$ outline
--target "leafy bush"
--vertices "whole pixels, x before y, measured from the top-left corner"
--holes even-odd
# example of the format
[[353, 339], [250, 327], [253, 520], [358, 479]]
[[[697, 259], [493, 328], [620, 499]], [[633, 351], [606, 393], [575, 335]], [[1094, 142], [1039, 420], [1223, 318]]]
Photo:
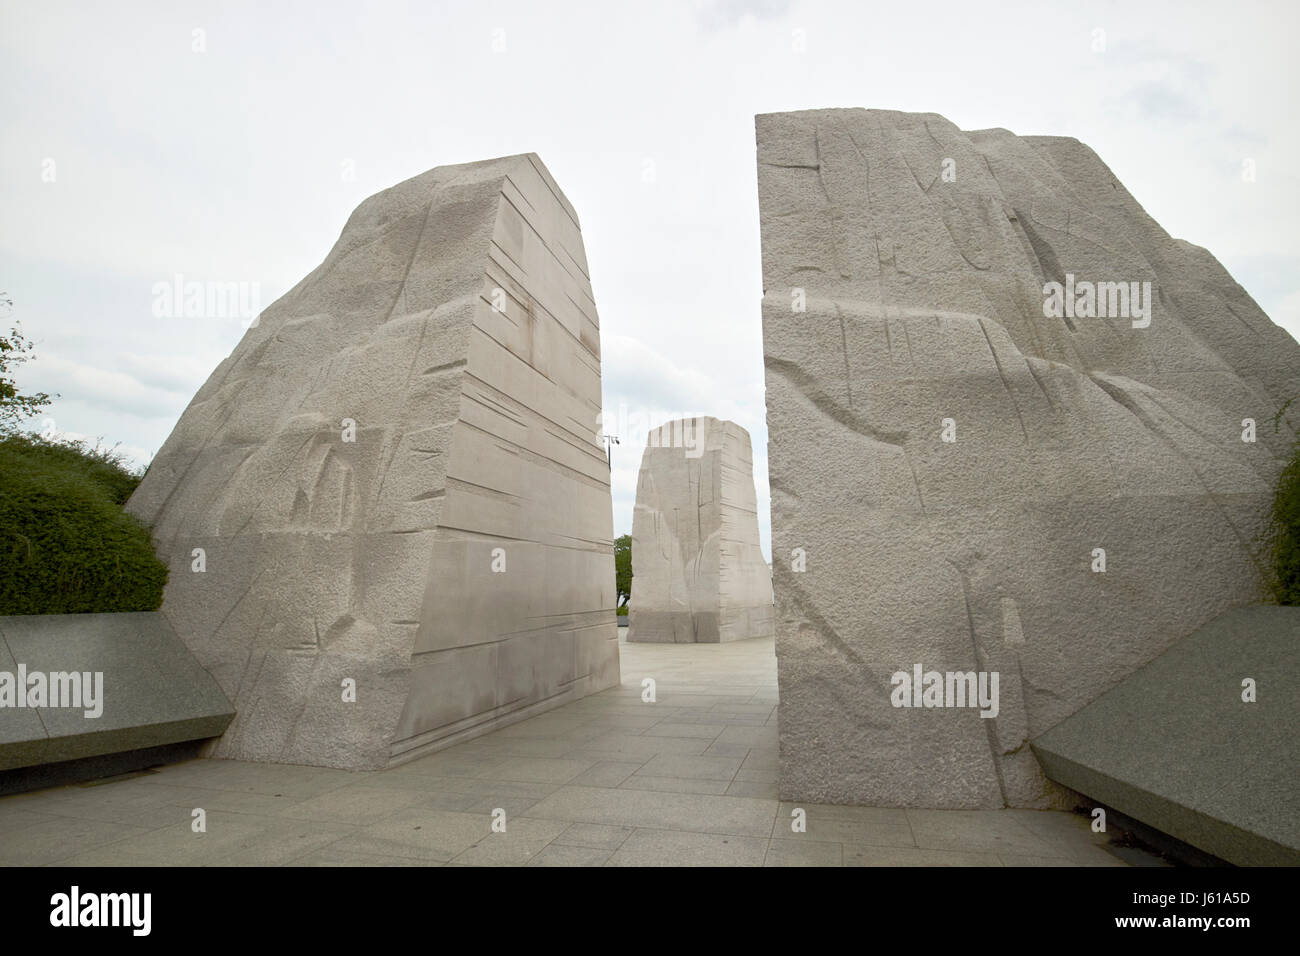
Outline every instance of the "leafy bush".
[[1281, 605], [1300, 605], [1300, 440], [1293, 447], [1291, 457], [1279, 477], [1270, 518], [1269, 541], [1271, 562], [1270, 589], [1275, 600]]
[[616, 607], [620, 607], [620, 613], [626, 613], [626, 606], [630, 599], [632, 581], [631, 538], [630, 534], [624, 534], [614, 540], [614, 551], [616, 578]]
[[155, 556], [148, 530], [121, 508], [141, 479], [126, 467], [116, 449], [90, 448], [79, 442], [46, 441], [33, 435], [0, 436], [0, 614], [78, 613], [156, 610], [160, 606], [168, 568]]
[[57, 470], [83, 474], [87, 479], [102, 486], [115, 504], [124, 505], [140, 482], [143, 475], [130, 471], [125, 465], [123, 456], [115, 448], [89, 447], [78, 441], [51, 441], [32, 434], [13, 434], [0, 439], [0, 456], [10, 453], [18, 454], [31, 463]]

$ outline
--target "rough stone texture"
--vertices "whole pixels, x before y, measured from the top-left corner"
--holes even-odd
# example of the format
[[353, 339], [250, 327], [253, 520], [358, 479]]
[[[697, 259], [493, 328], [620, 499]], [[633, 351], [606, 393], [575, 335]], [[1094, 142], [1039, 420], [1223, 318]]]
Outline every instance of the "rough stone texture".
[[102, 673], [102, 711], [98, 717], [87, 717], [84, 707], [7, 708], [0, 712], [0, 771], [155, 747], [219, 736], [235, 716], [230, 702], [157, 611], [128, 613], [0, 616], [0, 670], [14, 675], [22, 664], [28, 673]]
[[627, 640], [636, 642], [713, 643], [772, 636], [772, 591], [770, 571], [760, 550], [750, 437], [744, 428], [709, 416], [671, 421], [650, 432], [639, 472], [632, 533], [633, 588]]
[[[535, 154], [434, 169], [369, 198], [354, 212], [325, 262], [265, 313], [196, 395], [127, 507], [152, 525], [158, 550], [172, 565], [162, 612], [238, 705], [238, 717], [215, 750], [217, 756], [359, 768], [384, 765], [618, 683], [609, 468], [596, 432], [600, 397], [599, 328], [576, 214]], [[191, 552], [206, 550], [206, 573], [191, 573]], [[341, 681], [356, 680], [357, 703], [342, 701]], [[355, 422], [355, 441], [343, 441], [344, 419]]]
[[[1026, 744], [1226, 608], [1258, 599], [1255, 540], [1291, 430], [1270, 424], [1281, 403], [1300, 393], [1300, 346], [1268, 318], [1207, 251], [1165, 234], [1086, 145], [1064, 137], [1019, 137], [1005, 130], [964, 132], [936, 114], [827, 109], [756, 117], [764, 290], [763, 308], [780, 692], [781, 795], [802, 801], [938, 807], [1048, 806], [1065, 795], [1046, 780]], [[1044, 318], [1044, 285], [1068, 274], [1087, 281], [1152, 281], [1156, 305], [1149, 328], [1122, 318]], [[892, 707], [890, 676], [920, 662], [927, 671], [998, 671], [1000, 716], [982, 719], [976, 709]], [[1242, 442], [1244, 418], [1258, 421], [1258, 442]], [[940, 441], [945, 417], [956, 421], [956, 443]], [[1091, 571], [1095, 548], [1106, 549], [1107, 572]], [[806, 553], [806, 572], [791, 569], [796, 547]], [[794, 311], [795, 289], [804, 289], [806, 312]], [[944, 159], [951, 159], [956, 181], [944, 181]]]
[[[1112, 689], [1032, 742], [1033, 751], [1051, 779], [1229, 862], [1240, 865], [1300, 865], [1300, 791], [1295, 784], [1300, 760], [1300, 608], [1259, 606], [1232, 609], [1178, 643]], [[1255, 680], [1256, 701], [1242, 701], [1244, 678]]]

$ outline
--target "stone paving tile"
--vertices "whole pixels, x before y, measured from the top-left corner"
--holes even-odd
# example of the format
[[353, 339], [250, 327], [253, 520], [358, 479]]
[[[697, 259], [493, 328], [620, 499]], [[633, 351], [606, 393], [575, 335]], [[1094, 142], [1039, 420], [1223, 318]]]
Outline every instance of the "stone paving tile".
[[424, 788], [409, 779], [401, 784], [391, 784], [386, 781], [377, 781], [370, 785], [379, 788], [405, 789], [418, 795], [419, 800], [410, 805], [436, 809], [465, 811], [482, 803], [484, 799], [480, 794]]
[[1063, 855], [1052, 853], [1052, 842], [1038, 835], [1027, 826], [1002, 810], [909, 810], [905, 811], [918, 847], [943, 850], [1004, 852], [1041, 856]]
[[1010, 809], [1004, 813], [1058, 849], [1057, 855], [1066, 856], [1085, 864], [1095, 865], [1099, 852], [1104, 855], [1099, 859], [1108, 860], [1116, 858], [1106, 850], [1110, 840], [1109, 834], [1092, 832], [1090, 818], [1076, 813]]
[[[900, 809], [813, 805], [797, 805], [783, 802], [778, 810], [772, 833], [773, 839], [794, 837], [815, 842], [885, 846], [916, 847], [916, 842], [905, 811]], [[796, 818], [792, 812], [796, 809], [803, 809], [804, 833], [795, 833], [793, 828]]]
[[809, 819], [820, 819], [862, 823], [897, 825], [908, 825], [907, 810], [898, 808], [868, 807], [781, 801], [777, 818], [789, 820], [794, 809], [802, 809]]
[[300, 801], [280, 811], [278, 815], [291, 818], [350, 824], [354, 826], [364, 826], [408, 807], [425, 803], [422, 792], [415, 790], [350, 785], [333, 790], [319, 796]]
[[668, 754], [658, 754], [649, 760], [637, 771], [637, 775], [673, 777], [721, 781], [729, 783], [740, 768], [742, 760], [738, 758], [696, 755]]
[[526, 799], [538, 800], [554, 792], [559, 788], [559, 784], [531, 783], [468, 777], [450, 777], [432, 778], [430, 786], [441, 791], [464, 794], [472, 798], [470, 803], [477, 803], [485, 800]]
[[366, 786], [381, 789], [406, 790], [417, 794], [422, 798], [418, 805], [451, 810], [462, 810], [482, 800], [481, 795], [456, 788], [455, 784], [447, 778], [396, 777], [384, 774], [376, 774], [367, 779]]
[[[752, 866], [1127, 865], [1081, 815], [1047, 811], [929, 811], [802, 804], [808, 829], [796, 834], [790, 828], [793, 803], [777, 801], [778, 761], [776, 663], [770, 642], [742, 642], [723, 645], [622, 645], [624, 684], [464, 743], [373, 773], [223, 760], [192, 760], [145, 773], [0, 799], [0, 865], [122, 865], [451, 866], [748, 865]], [[190, 812], [198, 806], [207, 811], [207, 833], [192, 833]], [[657, 701], [641, 699], [641, 678], [655, 677]], [[506, 810], [506, 833], [492, 832], [492, 810]]]
[[660, 736], [686, 738], [696, 737], [712, 741], [727, 728], [727, 724], [685, 721], [669, 719], [657, 722], [644, 730], [643, 736]]
[[761, 769], [775, 771], [779, 770], [779, 760], [776, 751], [769, 752], [754, 748], [749, 751], [742, 764], [742, 769], [751, 770], [757, 770]]
[[518, 816], [507, 816], [505, 832], [489, 832], [452, 859], [453, 863], [477, 866], [523, 866], [536, 856], [567, 828], [566, 823]]
[[[663, 716], [653, 712], [649, 714], [643, 712], [635, 715], [629, 715], [598, 717], [591, 720], [587, 728], [593, 732], [588, 736], [597, 736], [599, 731], [612, 732], [645, 733], [666, 722], [672, 722], [676, 718]], [[671, 734], [656, 733], [655, 736], [679, 736], [683, 737], [698, 736], [698, 734], [688, 733]]]
[[0, 861], [6, 865], [33, 866], [62, 862], [85, 850], [145, 837], [152, 831], [145, 827], [105, 821], [51, 816], [39, 822], [29, 822], [24, 826], [5, 832], [0, 843]]
[[512, 793], [485, 796], [479, 797], [463, 808], [466, 813], [480, 813], [490, 815], [499, 810], [503, 810], [511, 818], [525, 814], [540, 802], [546, 794], [540, 793]]
[[530, 810], [530, 816], [601, 824], [768, 837], [777, 802], [738, 797], [636, 790], [564, 787]]
[[473, 776], [483, 779], [531, 783], [565, 783], [600, 761], [593, 759], [552, 758], [535, 757], [506, 757]]
[[192, 819], [185, 819], [128, 839], [84, 850], [59, 863], [70, 866], [195, 866], [240, 864], [245, 865], [277, 865], [345, 836], [356, 828], [344, 825], [332, 825], [313, 820], [302, 821], [249, 814], [213, 811], [206, 813], [205, 832], [194, 832]]
[[474, 776], [483, 772], [504, 759], [501, 755], [492, 755], [458, 752], [453, 748], [408, 762], [383, 772], [384, 775], [413, 776]]
[[715, 740], [703, 751], [702, 756], [734, 757], [739, 758], [743, 761], [749, 754], [753, 748], [744, 743], [726, 742]]
[[996, 855], [1004, 866], [1011, 867], [1019, 866], [1032, 867], [1067, 867], [1088, 866], [1127, 866], [1122, 861], [1112, 857], [1113, 863], [1104, 862], [1100, 859], [1092, 863], [1082, 863], [1076, 858], [1063, 856], [1055, 857], [1042, 857], [1016, 854], [1000, 853]]
[[[151, 802], [154, 807], [180, 807], [189, 810], [197, 807], [225, 812], [276, 815], [302, 802], [304, 798], [295, 795], [258, 793], [254, 791], [239, 791], [197, 787], [175, 787], [151, 783], [139, 786], [138, 791], [158, 794]], [[88, 792], [80, 803], [88, 806], [99, 799], [93, 792]]]
[[715, 695], [680, 693], [666, 693], [660, 688], [657, 693], [657, 705], [674, 707], [697, 712], [706, 712], [719, 703], [726, 701], [735, 703], [734, 699]]
[[769, 846], [764, 863], [766, 867], [791, 866], [838, 867], [843, 866], [843, 846], [837, 842], [816, 842], [800, 839], [783, 839], [774, 838], [769, 841]]
[[416, 859], [340, 850], [334, 844], [302, 855], [280, 865], [283, 866], [324, 867], [404, 867], [410, 866], [439, 867], [447, 865], [439, 861]]
[[587, 721], [579, 715], [566, 715], [561, 708], [515, 723], [495, 732], [493, 736], [499, 739], [509, 739], [515, 737], [550, 737], [579, 731]]
[[729, 788], [728, 781], [713, 780], [694, 778], [681, 778], [645, 775], [639, 773], [627, 778], [618, 789], [648, 790], [672, 793], [725, 794]]
[[607, 861], [614, 850], [552, 843], [525, 864], [530, 867], [555, 866], [559, 867], [578, 866], [601, 866]]
[[778, 737], [775, 727], [734, 725], [726, 727], [718, 738], [719, 743], [728, 743], [743, 744], [753, 748], [764, 748], [775, 751], [778, 744]]
[[420, 809], [409, 809], [357, 831], [337, 841], [332, 847], [340, 851], [448, 862], [490, 833], [491, 819], [490, 814]]
[[[118, 782], [99, 786], [65, 786], [42, 792], [40, 801], [12, 802], [23, 798], [6, 798], [0, 801], [0, 833], [4, 830], [3, 820], [8, 812], [7, 807], [40, 806], [42, 815], [131, 825], [149, 829], [190, 818], [188, 809], [182, 810], [179, 801], [186, 795], [205, 795], [217, 798], [227, 795], [222, 791], [175, 787], [131, 787]], [[280, 806], [289, 806], [293, 801], [252, 794], [253, 802], [269, 801]], [[246, 797], [242, 794], [231, 794], [234, 801], [239, 802]], [[196, 802], [189, 807], [204, 805]]]
[[775, 709], [774, 705], [762, 703], [758, 704], [749, 704], [730, 702], [725, 704], [716, 704], [711, 707], [711, 711], [720, 715], [725, 714], [729, 717], [753, 716], [765, 719], [771, 716]]
[[164, 785], [188, 784], [196, 787], [302, 798], [316, 796], [356, 781], [356, 773], [334, 769], [223, 760], [192, 760], [157, 773], [136, 778], [142, 783]]
[[806, 831], [803, 835], [815, 841], [888, 847], [916, 847], [911, 828], [905, 824], [897, 825], [852, 822], [840, 820], [815, 819], [808, 821]]
[[845, 866], [925, 866], [966, 867], [1003, 866], [1002, 862], [995, 853], [954, 850], [943, 850], [909, 847], [852, 845], [846, 843], [843, 848]]
[[630, 761], [601, 761], [567, 782], [571, 785], [616, 788], [630, 777], [642, 766], [642, 762]]
[[[417, 785], [411, 777], [392, 788], [407, 791], [417, 798], [407, 805], [413, 808], [444, 809], [487, 814], [498, 808], [505, 809], [509, 815], [523, 814], [532, 806], [559, 788], [556, 784], [532, 783], [464, 777], [428, 777], [423, 787]], [[374, 778], [384, 778], [380, 775], [366, 775], [367, 787]]]
[[634, 828], [593, 824], [571, 824], [555, 839], [554, 844], [601, 848], [612, 850], [617, 848], [634, 832]]
[[775, 781], [767, 782], [743, 780], [738, 779], [732, 781], [724, 792], [728, 795], [752, 797], [766, 799], [776, 799], [778, 795], [778, 788]]
[[309, 853], [320, 850], [355, 832], [356, 828], [340, 824], [324, 824], [318, 821], [297, 821], [268, 827], [260, 833], [240, 839], [231, 847], [208, 858], [205, 865], [216, 866], [275, 866], [290, 865]]
[[609, 733], [585, 742], [571, 753], [570, 757], [607, 755], [603, 759], [616, 759], [625, 755], [648, 758], [664, 753], [695, 755], [703, 754], [710, 741], [695, 738], [655, 737], [625, 733]]
[[[41, 813], [26, 809], [16, 804], [6, 805], [4, 801], [0, 799], [0, 848], [3, 848], [3, 839], [8, 833], [17, 832], [39, 824], [60, 820], [59, 816], [48, 813]], [[3, 849], [0, 849], [0, 857], [3, 857]]]
[[589, 734], [568, 733], [551, 737], [516, 737], [498, 742], [493, 741], [490, 748], [485, 748], [481, 751], [484, 755], [501, 758], [516, 757], [562, 757], [591, 736], [599, 735], [599, 731], [593, 731]]
[[762, 866], [769, 841], [763, 838], [657, 829], [637, 829], [607, 861], [606, 866]]

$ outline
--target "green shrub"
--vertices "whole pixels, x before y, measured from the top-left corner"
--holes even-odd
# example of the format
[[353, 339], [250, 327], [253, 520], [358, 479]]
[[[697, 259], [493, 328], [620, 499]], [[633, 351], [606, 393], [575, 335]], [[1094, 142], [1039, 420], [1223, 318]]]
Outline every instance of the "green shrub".
[[114, 449], [88, 448], [80, 443], [47, 441], [27, 434], [0, 437], [0, 615], [137, 611], [156, 610], [161, 604], [168, 569], [155, 555], [148, 530], [121, 508], [141, 478], [126, 468]]
[[0, 438], [0, 461], [8, 454], [18, 455], [32, 464], [60, 471], [82, 474], [89, 480], [102, 486], [115, 504], [124, 505], [140, 482], [142, 475], [133, 472], [125, 466], [123, 456], [115, 448], [90, 447], [79, 441], [54, 441], [43, 439], [33, 434], [13, 434]]
[[1300, 605], [1300, 440], [1293, 447], [1291, 456], [1279, 478], [1270, 518], [1270, 543], [1271, 571], [1269, 585], [1273, 598], [1281, 605]]
[[629, 612], [627, 604], [616, 607], [616, 612], [617, 616], [627, 616]]
[[631, 554], [632, 540], [630, 534], [625, 534], [614, 539], [614, 552], [616, 579], [616, 606], [621, 604], [625, 607], [630, 600], [632, 581], [632, 563]]

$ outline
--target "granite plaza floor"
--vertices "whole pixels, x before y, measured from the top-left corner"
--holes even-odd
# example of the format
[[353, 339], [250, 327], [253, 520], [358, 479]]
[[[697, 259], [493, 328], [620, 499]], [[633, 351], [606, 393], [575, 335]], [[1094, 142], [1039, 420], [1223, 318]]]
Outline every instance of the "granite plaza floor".
[[[606, 865], [885, 866], [902, 865], [1127, 865], [1078, 814], [1033, 811], [938, 811], [804, 805], [807, 832], [791, 833], [792, 806], [777, 800], [776, 663], [770, 639], [719, 645], [621, 645], [623, 685], [393, 769], [368, 773], [233, 761], [195, 760], [113, 780], [0, 798], [0, 865]], [[656, 680], [656, 703], [641, 701], [643, 678]], [[193, 809], [206, 812], [206, 833], [192, 832]], [[506, 832], [492, 832], [492, 811], [505, 810]]]

